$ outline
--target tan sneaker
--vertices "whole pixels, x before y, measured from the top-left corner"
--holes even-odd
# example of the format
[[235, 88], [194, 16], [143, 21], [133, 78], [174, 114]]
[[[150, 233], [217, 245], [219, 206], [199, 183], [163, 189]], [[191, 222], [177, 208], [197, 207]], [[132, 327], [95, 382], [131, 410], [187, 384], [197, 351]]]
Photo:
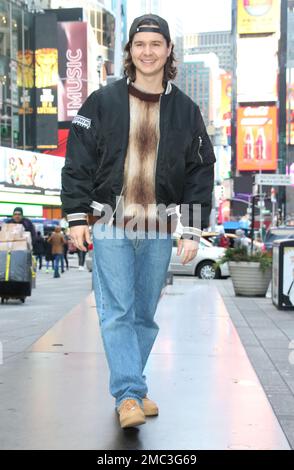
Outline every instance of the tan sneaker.
[[122, 403], [118, 409], [120, 424], [122, 428], [134, 427], [140, 425], [145, 424], [146, 420], [145, 419], [145, 415], [142, 409], [136, 400], [132, 399], [125, 399]]
[[157, 404], [146, 396], [142, 401], [143, 401], [143, 408], [145, 416], [156, 416], [159, 414], [159, 410]]

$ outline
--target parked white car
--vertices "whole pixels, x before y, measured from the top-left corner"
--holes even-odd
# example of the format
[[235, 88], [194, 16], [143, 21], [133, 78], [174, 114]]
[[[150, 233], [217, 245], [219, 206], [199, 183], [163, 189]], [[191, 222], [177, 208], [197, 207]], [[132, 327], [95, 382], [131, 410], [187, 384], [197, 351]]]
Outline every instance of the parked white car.
[[214, 264], [221, 259], [225, 252], [225, 248], [219, 247], [215, 247], [208, 241], [201, 237], [198, 252], [195, 258], [183, 266], [182, 261], [183, 251], [181, 256], [177, 256], [177, 248], [178, 240], [174, 239], [173, 243], [172, 254], [169, 269], [173, 274], [177, 274], [197, 276], [202, 279], [217, 279], [217, 278], [229, 276], [229, 272], [227, 263], [222, 264], [219, 268], [215, 268]]

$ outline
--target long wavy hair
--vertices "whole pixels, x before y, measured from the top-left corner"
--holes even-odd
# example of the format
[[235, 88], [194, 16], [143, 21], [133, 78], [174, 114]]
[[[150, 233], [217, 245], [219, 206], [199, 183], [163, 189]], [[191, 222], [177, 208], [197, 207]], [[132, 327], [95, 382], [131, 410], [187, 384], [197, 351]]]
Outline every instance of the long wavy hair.
[[[164, 68], [163, 83], [164, 87], [169, 80], [174, 80], [177, 74], [176, 60], [174, 50], [174, 44], [172, 44], [171, 52], [165, 64]], [[136, 77], [136, 68], [133, 62], [130, 50], [132, 43], [131, 39], [126, 45], [124, 49], [125, 54], [124, 63], [124, 75], [128, 77], [131, 81], [135, 81]], [[149, 25], [155, 24], [150, 21], [146, 20], [141, 24], [151, 24]], [[169, 41], [165, 38], [167, 42], [167, 46], [169, 47], [171, 41]]]

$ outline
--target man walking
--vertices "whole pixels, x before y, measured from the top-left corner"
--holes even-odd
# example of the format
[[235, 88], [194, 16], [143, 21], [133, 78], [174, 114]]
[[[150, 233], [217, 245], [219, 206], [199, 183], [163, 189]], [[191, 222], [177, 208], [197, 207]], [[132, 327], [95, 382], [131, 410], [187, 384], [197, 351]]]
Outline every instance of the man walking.
[[54, 273], [53, 277], [56, 278], [60, 278], [59, 267], [59, 262], [61, 262], [61, 269], [63, 273], [64, 271], [64, 263], [63, 256], [65, 240], [60, 226], [56, 226], [53, 233], [50, 235], [47, 241], [51, 244], [52, 248], [52, 252], [54, 263], [53, 261], [54, 267]]
[[161, 290], [164, 285], [172, 248], [172, 233], [175, 228], [176, 206], [180, 204], [183, 232], [177, 255], [183, 254], [183, 264], [195, 258], [202, 229], [208, 225], [214, 177], [215, 156], [198, 106], [170, 82], [176, 75], [173, 47], [167, 22], [157, 15], [149, 14], [135, 19], [130, 29], [128, 42], [125, 48], [125, 77], [91, 94], [73, 121], [69, 138], [65, 165], [62, 174], [62, 202], [70, 227], [70, 234], [78, 249], [85, 251], [84, 242], [90, 243], [88, 216], [91, 207], [98, 219], [94, 227], [93, 281], [102, 337], [110, 372], [110, 390], [115, 399], [122, 428], [144, 424], [147, 416], [158, 415], [158, 405], [147, 397], [148, 389], [144, 369], [158, 332], [154, 317]]

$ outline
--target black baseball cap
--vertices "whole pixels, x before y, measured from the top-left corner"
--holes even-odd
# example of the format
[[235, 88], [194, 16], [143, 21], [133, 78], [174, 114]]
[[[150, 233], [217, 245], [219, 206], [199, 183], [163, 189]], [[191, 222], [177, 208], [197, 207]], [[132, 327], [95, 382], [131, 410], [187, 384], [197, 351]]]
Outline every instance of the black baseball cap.
[[[130, 28], [129, 33], [129, 41], [131, 41], [134, 35], [139, 32], [156, 32], [162, 34], [166, 39], [169, 43], [171, 40], [170, 33], [168, 24], [166, 20], [161, 17], [157, 15], [151, 14], [146, 14], [139, 17], [135, 18]], [[153, 24], [147, 24], [146, 26], [146, 21]], [[156, 25], [158, 27], [152, 27], [152, 25]]]
[[23, 211], [22, 207], [15, 207], [14, 211], [13, 209], [13, 214], [17, 213], [21, 213], [19, 214], [23, 215]]

